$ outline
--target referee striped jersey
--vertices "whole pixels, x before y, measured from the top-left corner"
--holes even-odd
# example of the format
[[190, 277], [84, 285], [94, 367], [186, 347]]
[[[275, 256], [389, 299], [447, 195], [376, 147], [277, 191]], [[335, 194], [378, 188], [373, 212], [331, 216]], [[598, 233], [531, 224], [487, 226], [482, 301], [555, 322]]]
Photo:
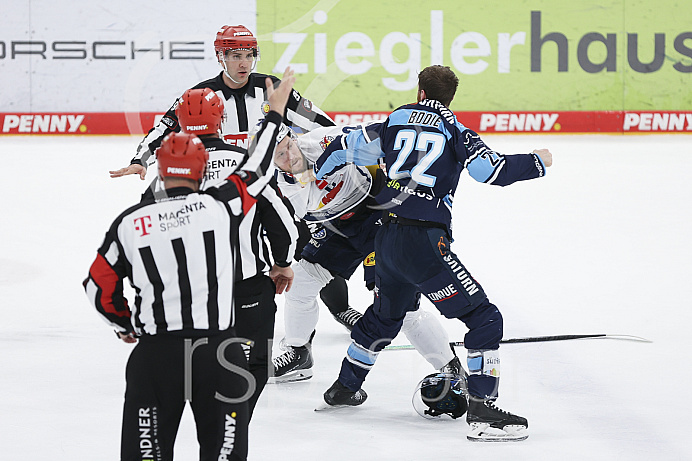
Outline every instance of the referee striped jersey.
[[[271, 112], [257, 137], [257, 147], [251, 157], [222, 185], [198, 193], [186, 188], [167, 189], [167, 197], [146, 200], [124, 211], [111, 225], [83, 284], [88, 297], [101, 316], [119, 332], [155, 335], [166, 332], [176, 332], [192, 335], [226, 330], [233, 325], [233, 284], [239, 233], [249, 211], [255, 207], [256, 199], [271, 177], [266, 174], [270, 163], [280, 120], [279, 114]], [[130, 306], [123, 293], [123, 281], [128, 277], [135, 291], [134, 306]]]
[[[242, 223], [236, 242], [240, 251], [236, 266], [236, 281], [244, 280], [269, 271], [273, 263], [285, 267], [291, 264], [296, 248], [298, 232], [293, 216], [293, 212], [279, 196], [276, 191], [276, 180], [272, 178], [268, 187], [264, 188], [258, 197], [256, 205], [250, 209]], [[202, 136], [201, 139], [209, 155], [206, 174], [201, 189], [207, 189], [219, 185], [243, 163], [247, 156], [247, 150], [236, 146], [229, 145], [219, 138]], [[155, 196], [166, 196], [158, 177], [150, 187], [154, 189]], [[268, 248], [265, 235], [269, 241], [271, 252]]]
[[[222, 126], [222, 137], [225, 142], [247, 148], [248, 144], [248, 132], [252, 131], [265, 116], [268, 108], [265, 84], [265, 80], [268, 76], [274, 83], [280, 80], [275, 76], [257, 73], [251, 73], [248, 79], [248, 83], [239, 89], [231, 89], [224, 82], [221, 72], [216, 77], [196, 84], [192, 89], [211, 88], [224, 102], [226, 118]], [[321, 110], [309, 100], [304, 98], [294, 89], [289, 97], [284, 115], [284, 123], [289, 126], [298, 127], [304, 131], [309, 131], [322, 126], [334, 126], [334, 122]], [[172, 131], [181, 131], [175, 111], [177, 104], [177, 100], [159, 122], [152, 128], [139, 145], [137, 153], [131, 162], [146, 166], [150, 158], [165, 136]]]

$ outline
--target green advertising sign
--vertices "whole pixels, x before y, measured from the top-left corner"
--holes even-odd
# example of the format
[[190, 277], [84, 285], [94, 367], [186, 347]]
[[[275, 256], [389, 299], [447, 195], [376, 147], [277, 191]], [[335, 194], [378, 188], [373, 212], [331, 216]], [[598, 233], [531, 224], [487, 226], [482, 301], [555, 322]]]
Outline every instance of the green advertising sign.
[[513, 111], [692, 110], [692, 2], [675, 0], [607, 0], [580, 2], [561, 0], [488, 0], [480, 2], [454, 0], [423, 2], [380, 0], [376, 2], [361, 0], [288, 0], [281, 2], [257, 0], [257, 33], [260, 40], [261, 58], [258, 68], [260, 72], [280, 74], [289, 63], [298, 73], [297, 88], [325, 111], [388, 111], [415, 99], [417, 72], [430, 64], [443, 64], [451, 67], [460, 78], [460, 86], [451, 108], [457, 111]]

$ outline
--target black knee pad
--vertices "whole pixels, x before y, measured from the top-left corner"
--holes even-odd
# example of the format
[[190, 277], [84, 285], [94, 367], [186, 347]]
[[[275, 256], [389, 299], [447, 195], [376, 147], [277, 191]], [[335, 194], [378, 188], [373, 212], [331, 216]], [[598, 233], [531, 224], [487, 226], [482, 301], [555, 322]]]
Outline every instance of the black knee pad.
[[335, 276], [320, 292], [320, 298], [328, 308], [333, 315], [347, 310], [349, 306], [348, 303], [348, 289], [346, 281], [342, 276]]

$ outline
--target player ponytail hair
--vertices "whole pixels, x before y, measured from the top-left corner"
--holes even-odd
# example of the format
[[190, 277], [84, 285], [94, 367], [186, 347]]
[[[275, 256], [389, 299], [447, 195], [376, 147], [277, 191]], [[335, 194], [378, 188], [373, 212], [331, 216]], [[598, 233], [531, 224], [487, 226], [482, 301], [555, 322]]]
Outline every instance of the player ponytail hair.
[[435, 65], [424, 68], [418, 75], [418, 86], [419, 90], [424, 90], [427, 99], [433, 99], [438, 101], [447, 107], [449, 107], [455, 95], [459, 80], [453, 71], [448, 66]]

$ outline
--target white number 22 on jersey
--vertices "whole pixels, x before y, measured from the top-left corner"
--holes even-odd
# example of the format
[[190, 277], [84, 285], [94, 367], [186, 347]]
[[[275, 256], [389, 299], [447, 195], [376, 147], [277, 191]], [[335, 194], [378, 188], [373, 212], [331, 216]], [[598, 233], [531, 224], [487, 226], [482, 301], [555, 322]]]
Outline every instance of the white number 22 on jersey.
[[[426, 132], [418, 132], [414, 130], [402, 130], [397, 133], [394, 144], [394, 149], [399, 151], [398, 157], [389, 170], [389, 175], [391, 179], [401, 179], [409, 177], [417, 183], [424, 186], [433, 187], [436, 182], [437, 177], [425, 173], [442, 154], [446, 140], [444, 135], [440, 133]], [[414, 150], [418, 153], [415, 165], [411, 168], [412, 162], [407, 162], [410, 155]]]

